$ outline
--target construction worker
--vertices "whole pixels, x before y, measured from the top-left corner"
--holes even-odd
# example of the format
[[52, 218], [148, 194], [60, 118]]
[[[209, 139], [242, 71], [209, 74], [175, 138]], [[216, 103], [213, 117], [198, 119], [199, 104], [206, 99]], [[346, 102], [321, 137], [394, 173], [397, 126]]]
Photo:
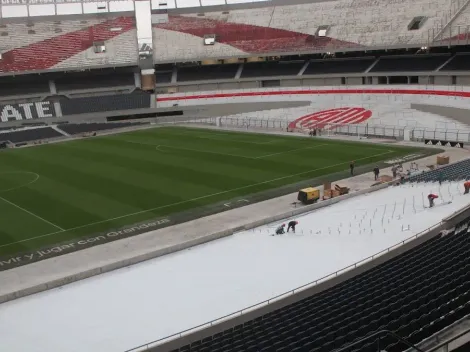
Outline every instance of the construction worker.
[[280, 235], [285, 233], [285, 224], [283, 224], [279, 226], [276, 230], [276, 235]]
[[438, 175], [438, 179], [439, 185], [443, 185], [442, 184], [444, 177], [443, 173], [441, 170]]
[[355, 163], [354, 161], [351, 161], [350, 166], [350, 175], [352, 176], [354, 175], [354, 171]]
[[298, 223], [299, 222], [293, 220], [289, 222], [288, 225], [287, 232], [289, 232], [292, 227], [293, 234], [294, 232], [295, 234], [295, 227]]
[[435, 194], [432, 193], [428, 195], [429, 205], [429, 206], [431, 209], [434, 205], [434, 199], [436, 199], [439, 197]]
[[465, 190], [464, 194], [468, 194], [470, 190], [470, 181], [466, 181], [464, 184], [464, 188]]
[[375, 180], [378, 180], [379, 176], [379, 167], [377, 166], [373, 169]]

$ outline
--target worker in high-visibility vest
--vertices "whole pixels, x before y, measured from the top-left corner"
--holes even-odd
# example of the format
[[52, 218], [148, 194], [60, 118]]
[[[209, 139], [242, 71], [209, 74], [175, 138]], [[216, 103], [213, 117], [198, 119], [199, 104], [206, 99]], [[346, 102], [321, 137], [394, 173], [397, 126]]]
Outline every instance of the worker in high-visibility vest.
[[470, 190], [470, 181], [466, 181], [464, 184], [464, 188], [465, 190], [464, 194], [468, 194]]

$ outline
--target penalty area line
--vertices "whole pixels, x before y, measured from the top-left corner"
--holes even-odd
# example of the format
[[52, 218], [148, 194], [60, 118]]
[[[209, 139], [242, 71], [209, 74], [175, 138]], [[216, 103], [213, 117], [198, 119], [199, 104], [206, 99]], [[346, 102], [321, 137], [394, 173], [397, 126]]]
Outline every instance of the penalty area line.
[[38, 219], [62, 231], [66, 231], [63, 228], [49, 221], [30, 211], [8, 200], [2, 197], [0, 197], [0, 199], [9, 204]]
[[[50, 233], [2, 245], [0, 245], [0, 248], [9, 246], [24, 242], [46, 237], [66, 232], [80, 229], [125, 218], [167, 208], [200, 200], [249, 188], [278, 181], [308, 174], [317, 171], [325, 170], [343, 165], [348, 165], [350, 162], [343, 162], [323, 167], [317, 168], [294, 174], [284, 176], [269, 180], [256, 183], [249, 185], [227, 190], [190, 199], [183, 201], [152, 208], [143, 210], [104, 220], [83, 225]], [[355, 159], [355, 161], [361, 161], [377, 157], [395, 152], [392, 150], [387, 150], [387, 151], [366, 157]], [[47, 220], [41, 219], [47, 222]], [[52, 225], [57, 226], [51, 223]]]

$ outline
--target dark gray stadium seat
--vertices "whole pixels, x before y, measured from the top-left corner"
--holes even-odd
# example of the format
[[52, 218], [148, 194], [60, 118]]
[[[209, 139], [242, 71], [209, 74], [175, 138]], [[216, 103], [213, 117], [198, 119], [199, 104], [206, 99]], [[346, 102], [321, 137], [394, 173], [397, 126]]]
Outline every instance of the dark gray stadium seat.
[[363, 72], [369, 68], [373, 64], [376, 59], [375, 57], [366, 57], [362, 58], [347, 58], [335, 59], [313, 60], [310, 61], [303, 75], [327, 74], [348, 73], [358, 73]]
[[468, 53], [458, 53], [443, 67], [439, 70], [442, 71], [469, 71], [470, 69], [470, 54]]
[[417, 71], [415, 72], [424, 71], [433, 71], [437, 69], [442, 65], [450, 58], [450, 54], [434, 54], [430, 55], [420, 54], [415, 55], [397, 56], [381, 57], [379, 60], [369, 72], [391, 72], [398, 71], [402, 72]]
[[52, 138], [63, 137], [63, 135], [50, 127], [44, 128], [31, 129], [16, 131], [1, 133], [0, 138], [1, 141], [9, 141], [13, 143], [29, 142], [39, 140], [50, 139]]

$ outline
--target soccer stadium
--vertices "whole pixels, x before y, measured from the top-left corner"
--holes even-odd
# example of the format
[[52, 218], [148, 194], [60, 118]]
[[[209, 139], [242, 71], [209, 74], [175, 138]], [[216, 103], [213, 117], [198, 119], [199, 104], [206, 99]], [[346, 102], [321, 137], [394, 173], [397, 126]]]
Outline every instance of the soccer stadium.
[[5, 352], [463, 352], [470, 351], [470, 0], [3, 0], [0, 5], [0, 308], [0, 351]]

